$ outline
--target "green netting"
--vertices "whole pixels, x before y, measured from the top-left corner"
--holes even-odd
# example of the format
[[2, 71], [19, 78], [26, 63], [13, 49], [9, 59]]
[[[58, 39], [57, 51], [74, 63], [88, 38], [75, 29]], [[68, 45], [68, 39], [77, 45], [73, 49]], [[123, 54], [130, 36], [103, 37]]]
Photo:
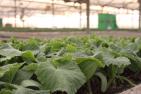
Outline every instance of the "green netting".
[[114, 30], [118, 28], [116, 22], [116, 16], [111, 14], [99, 14], [99, 20], [98, 29], [101, 30]]

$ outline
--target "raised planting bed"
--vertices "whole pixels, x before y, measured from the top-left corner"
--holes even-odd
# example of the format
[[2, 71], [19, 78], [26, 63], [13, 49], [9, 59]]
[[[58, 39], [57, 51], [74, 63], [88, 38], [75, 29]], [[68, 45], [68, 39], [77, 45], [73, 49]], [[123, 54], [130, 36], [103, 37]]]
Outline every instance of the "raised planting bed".
[[104, 32], [96, 31], [91, 31], [90, 33], [86, 32], [74, 32], [76, 31], [68, 32], [58, 32], [60, 31], [52, 32], [13, 32], [15, 31], [11, 32], [5, 31], [0, 31], [0, 37], [1, 41], [3, 38], [3, 40], [8, 39], [12, 37], [14, 37], [20, 39], [28, 39], [32, 37], [41, 39], [45, 39], [60, 38], [65, 37], [70, 36], [68, 37], [73, 36], [77, 36], [75, 37], [79, 36], [83, 36], [90, 35], [94, 34], [99, 36], [110, 37], [108, 36], [117, 37], [115, 38], [120, 37], [141, 37], [141, 32], [136, 32], [118, 31], [114, 32], [116, 31], [102, 31]]
[[104, 37], [88, 36], [86, 37], [73, 37], [58, 39], [52, 39], [47, 41], [43, 40], [35, 39], [31, 39], [24, 41], [18, 40], [14, 38], [10, 40], [0, 42], [0, 94], [116, 94], [135, 86], [140, 83], [141, 79], [141, 38], [122, 38]]

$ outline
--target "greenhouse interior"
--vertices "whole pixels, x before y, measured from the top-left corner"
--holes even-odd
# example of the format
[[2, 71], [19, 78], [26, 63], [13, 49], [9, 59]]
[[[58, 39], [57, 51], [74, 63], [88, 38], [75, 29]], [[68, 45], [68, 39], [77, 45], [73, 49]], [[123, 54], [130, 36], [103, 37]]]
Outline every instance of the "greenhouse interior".
[[141, 94], [141, 0], [0, 0], [0, 94]]

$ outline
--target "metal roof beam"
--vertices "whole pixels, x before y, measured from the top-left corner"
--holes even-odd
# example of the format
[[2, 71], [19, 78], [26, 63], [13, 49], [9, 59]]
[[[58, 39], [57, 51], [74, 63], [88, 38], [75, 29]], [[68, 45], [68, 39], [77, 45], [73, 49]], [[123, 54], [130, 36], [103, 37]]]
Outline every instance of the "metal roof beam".
[[14, 7], [16, 6], [13, 6], [1, 5], [0, 8], [12, 8], [13, 9], [18, 8], [22, 9], [23, 8], [29, 10], [36, 10], [45, 11], [44, 8], [29, 8], [18, 6]]

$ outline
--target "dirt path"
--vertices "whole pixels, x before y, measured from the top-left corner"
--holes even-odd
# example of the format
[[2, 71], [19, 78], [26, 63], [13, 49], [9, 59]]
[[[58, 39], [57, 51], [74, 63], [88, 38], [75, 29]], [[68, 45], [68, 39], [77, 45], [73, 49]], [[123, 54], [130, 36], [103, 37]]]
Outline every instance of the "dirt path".
[[141, 94], [141, 84], [139, 85], [137, 85], [137, 86], [127, 90], [119, 94]]
[[[12, 32], [0, 31], [0, 39], [7, 39], [11, 37], [17, 37], [15, 38], [25, 39], [33, 37], [44, 39], [57, 38], [69, 36], [80, 36], [89, 35], [88, 33], [84, 32]], [[141, 37], [141, 32], [135, 32], [119, 31], [98, 31], [100, 32], [96, 31], [95, 32], [91, 32], [90, 34], [94, 34], [100, 36], [106, 36], [121, 37]]]

